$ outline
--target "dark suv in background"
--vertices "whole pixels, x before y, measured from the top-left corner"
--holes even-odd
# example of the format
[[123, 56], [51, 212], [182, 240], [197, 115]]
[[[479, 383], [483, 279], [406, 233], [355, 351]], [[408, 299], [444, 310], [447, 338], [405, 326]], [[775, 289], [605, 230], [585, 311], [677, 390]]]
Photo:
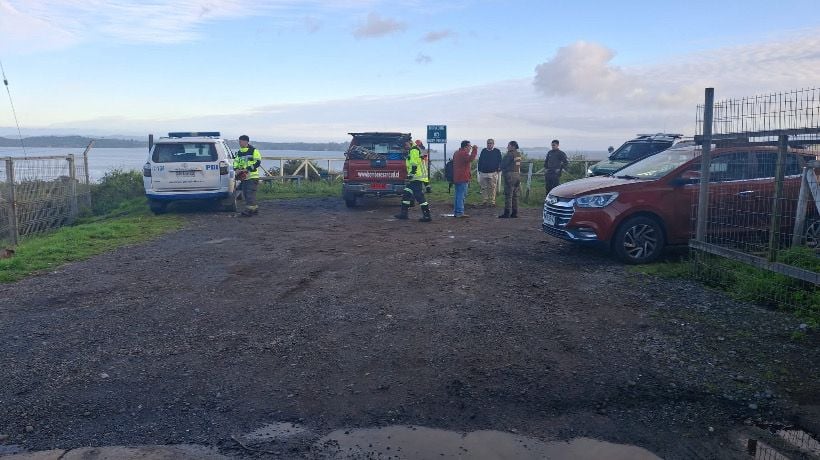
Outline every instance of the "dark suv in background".
[[621, 146], [610, 155], [608, 159], [595, 164], [590, 167], [587, 172], [588, 176], [608, 175], [622, 168], [628, 164], [638, 160], [660, 152], [669, 148], [684, 136], [679, 134], [658, 133], [656, 134], [638, 134], [636, 138], [628, 141]]

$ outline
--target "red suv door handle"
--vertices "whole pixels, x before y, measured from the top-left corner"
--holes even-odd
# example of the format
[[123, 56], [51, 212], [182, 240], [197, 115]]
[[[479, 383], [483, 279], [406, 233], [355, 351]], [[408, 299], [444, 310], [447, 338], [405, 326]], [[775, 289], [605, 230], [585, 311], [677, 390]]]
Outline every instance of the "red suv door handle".
[[750, 196], [754, 195], [754, 191], [742, 191], [738, 193], [735, 195], [741, 198], [748, 197], [752, 197]]

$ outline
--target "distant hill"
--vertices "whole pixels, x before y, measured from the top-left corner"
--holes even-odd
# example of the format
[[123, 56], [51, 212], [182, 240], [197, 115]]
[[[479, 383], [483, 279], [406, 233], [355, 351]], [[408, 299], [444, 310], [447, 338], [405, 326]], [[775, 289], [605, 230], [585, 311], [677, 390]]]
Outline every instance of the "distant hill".
[[[34, 136], [23, 138], [23, 144], [27, 147], [42, 148], [46, 147], [67, 148], [85, 148], [92, 140], [92, 138], [81, 136]], [[101, 139], [94, 139], [94, 146], [100, 148], [147, 148], [147, 141], [140, 141], [132, 139], [114, 139], [105, 138]], [[20, 139], [0, 137], [0, 147], [20, 147], [21, 143]]]
[[[342, 152], [347, 150], [348, 143], [337, 143], [333, 142], [321, 143], [308, 143], [302, 142], [282, 143], [272, 142], [252, 141], [251, 145], [261, 150], [282, 150], [329, 151]], [[228, 140], [228, 145], [233, 149], [239, 149], [238, 141], [234, 140]]]
[[[23, 143], [28, 147], [41, 148], [45, 147], [64, 148], [85, 148], [93, 139], [95, 148], [147, 148], [147, 140], [141, 140], [122, 138], [104, 138], [98, 139], [82, 136], [33, 136], [23, 138]], [[251, 143], [261, 150], [279, 150], [334, 151], [341, 152], [347, 149], [348, 144], [331, 142], [321, 143], [292, 142], [288, 143], [265, 142], [260, 141]], [[20, 147], [22, 142], [17, 138], [0, 137], [0, 147]], [[228, 139], [228, 143], [234, 150], [239, 148], [238, 141]]]

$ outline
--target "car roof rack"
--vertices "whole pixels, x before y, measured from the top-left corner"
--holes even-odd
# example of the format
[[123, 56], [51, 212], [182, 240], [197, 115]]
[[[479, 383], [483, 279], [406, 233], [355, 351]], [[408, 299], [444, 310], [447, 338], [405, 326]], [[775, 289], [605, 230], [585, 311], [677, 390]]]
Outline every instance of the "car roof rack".
[[666, 138], [679, 139], [685, 136], [682, 134], [662, 133], [646, 134], [642, 134], [641, 133], [637, 134], [637, 139], [643, 139]]

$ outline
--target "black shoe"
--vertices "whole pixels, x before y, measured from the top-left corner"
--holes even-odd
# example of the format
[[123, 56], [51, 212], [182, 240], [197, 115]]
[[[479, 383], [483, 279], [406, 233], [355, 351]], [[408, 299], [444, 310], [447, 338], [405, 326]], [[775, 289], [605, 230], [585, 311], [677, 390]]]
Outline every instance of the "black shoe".
[[504, 213], [498, 216], [498, 218], [509, 218], [510, 216], [509, 210], [507, 209], [505, 209]]
[[419, 222], [431, 222], [432, 220], [433, 219], [429, 216], [425, 216], [421, 218], [420, 217]]
[[394, 218], [401, 220], [406, 220], [408, 219], [408, 215], [406, 214], [396, 214], [398, 215], [394, 215]]
[[253, 212], [248, 210], [245, 210], [240, 213], [240, 217], [251, 217], [255, 214]]
[[509, 216], [511, 218], [517, 218], [518, 216], [517, 211], [513, 211]]

